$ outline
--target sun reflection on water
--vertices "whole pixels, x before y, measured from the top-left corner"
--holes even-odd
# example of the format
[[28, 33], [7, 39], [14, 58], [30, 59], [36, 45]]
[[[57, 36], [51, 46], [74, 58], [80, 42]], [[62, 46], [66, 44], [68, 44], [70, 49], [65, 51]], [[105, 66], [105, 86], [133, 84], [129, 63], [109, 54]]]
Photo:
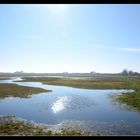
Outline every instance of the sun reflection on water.
[[71, 100], [71, 97], [67, 96], [62, 96], [64, 97], [59, 97], [58, 100], [56, 100], [53, 104], [51, 108], [54, 113], [57, 113], [63, 110], [64, 110]]

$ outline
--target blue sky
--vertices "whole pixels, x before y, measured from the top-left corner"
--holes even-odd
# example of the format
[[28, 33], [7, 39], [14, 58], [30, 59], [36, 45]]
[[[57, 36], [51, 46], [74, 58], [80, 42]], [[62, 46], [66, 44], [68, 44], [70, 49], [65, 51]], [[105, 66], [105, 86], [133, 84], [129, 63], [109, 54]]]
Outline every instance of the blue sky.
[[15, 5], [1, 4], [0, 7], [0, 72], [12, 72], [16, 71], [33, 72], [88, 72], [93, 71], [106, 73], [111, 72], [113, 73], [120, 72], [124, 69], [140, 72], [140, 5], [130, 4], [112, 5], [114, 4], [92, 4], [88, 5], [80, 4], [73, 4], [43, 5], [35, 4], [31, 5], [19, 4]]

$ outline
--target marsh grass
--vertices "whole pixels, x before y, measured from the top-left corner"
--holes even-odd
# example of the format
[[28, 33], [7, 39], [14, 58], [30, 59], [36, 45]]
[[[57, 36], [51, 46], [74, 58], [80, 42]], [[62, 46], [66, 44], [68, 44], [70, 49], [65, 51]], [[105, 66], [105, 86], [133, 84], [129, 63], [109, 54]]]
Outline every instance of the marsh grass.
[[125, 79], [123, 77], [119, 78], [105, 77], [101, 77], [81, 79], [66, 78], [62, 78], [46, 77], [25, 77], [23, 81], [29, 82], [27, 81], [34, 82], [42, 82], [44, 84], [57, 85], [62, 86], [66, 86], [78, 88], [96, 89], [115, 89], [113, 88], [118, 89], [122, 89], [122, 87], [126, 87], [126, 83], [124, 81]]
[[50, 133], [46, 131], [42, 128], [37, 126], [34, 126], [33, 124], [22, 121], [16, 120], [17, 121], [13, 120], [15, 121], [12, 120], [12, 116], [4, 116], [3, 120], [4, 119], [7, 119], [8, 117], [8, 120], [1, 122], [0, 123], [0, 135], [3, 136], [10, 136], [8, 135], [13, 136], [13, 135], [20, 136], [29, 136], [34, 135], [32, 136], [41, 135], [49, 135]]
[[11, 97], [20, 97], [25, 98], [29, 97], [29, 95], [35, 94], [43, 92], [51, 92], [51, 90], [47, 90], [39, 88], [31, 87], [22, 86], [14, 84], [0, 84], [0, 98]]
[[[61, 128], [61, 131], [57, 132], [58, 131], [52, 132], [54, 131], [50, 130], [46, 127], [38, 125], [34, 125], [33, 123], [22, 121], [17, 119], [13, 116], [2, 116], [1, 118], [0, 116], [0, 120], [4, 120], [2, 121], [0, 121], [0, 136], [89, 136], [90, 134], [89, 132], [81, 132], [83, 131], [79, 129], [67, 128]], [[99, 133], [92, 133], [92, 135], [98, 136], [102, 134]]]
[[5, 77], [0, 77], [0, 80], [9, 80], [11, 78]]

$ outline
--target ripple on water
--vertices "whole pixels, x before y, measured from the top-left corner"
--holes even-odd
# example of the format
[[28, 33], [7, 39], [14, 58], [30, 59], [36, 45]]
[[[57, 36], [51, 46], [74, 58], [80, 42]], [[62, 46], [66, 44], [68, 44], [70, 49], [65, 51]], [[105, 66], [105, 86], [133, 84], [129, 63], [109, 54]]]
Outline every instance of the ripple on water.
[[63, 96], [59, 97], [51, 104], [51, 108], [53, 112], [53, 113], [57, 113], [63, 111], [63, 110], [68, 111], [72, 111], [72, 110], [76, 111], [77, 110], [79, 111], [89, 107], [93, 105], [95, 105], [95, 101], [94, 103], [93, 100], [91, 100], [87, 97], [75, 95], [76, 96]]
[[52, 130], [58, 131], [62, 129], [62, 128], [65, 129], [71, 128], [72, 129], [79, 129], [83, 131], [84, 132], [88, 132], [92, 135], [95, 132], [97, 132], [102, 135], [140, 135], [140, 125], [137, 124], [140, 124], [140, 122], [129, 124], [128, 124], [124, 121], [110, 122], [105, 122], [89, 121], [71, 121], [65, 120], [63, 121], [57, 125], [51, 126]]

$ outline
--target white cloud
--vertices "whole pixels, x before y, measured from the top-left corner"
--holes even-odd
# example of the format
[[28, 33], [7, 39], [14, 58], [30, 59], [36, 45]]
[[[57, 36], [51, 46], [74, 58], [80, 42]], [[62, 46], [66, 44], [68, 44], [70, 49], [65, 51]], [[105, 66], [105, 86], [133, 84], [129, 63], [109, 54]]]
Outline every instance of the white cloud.
[[129, 52], [140, 53], [140, 48], [121, 48], [120, 50]]

